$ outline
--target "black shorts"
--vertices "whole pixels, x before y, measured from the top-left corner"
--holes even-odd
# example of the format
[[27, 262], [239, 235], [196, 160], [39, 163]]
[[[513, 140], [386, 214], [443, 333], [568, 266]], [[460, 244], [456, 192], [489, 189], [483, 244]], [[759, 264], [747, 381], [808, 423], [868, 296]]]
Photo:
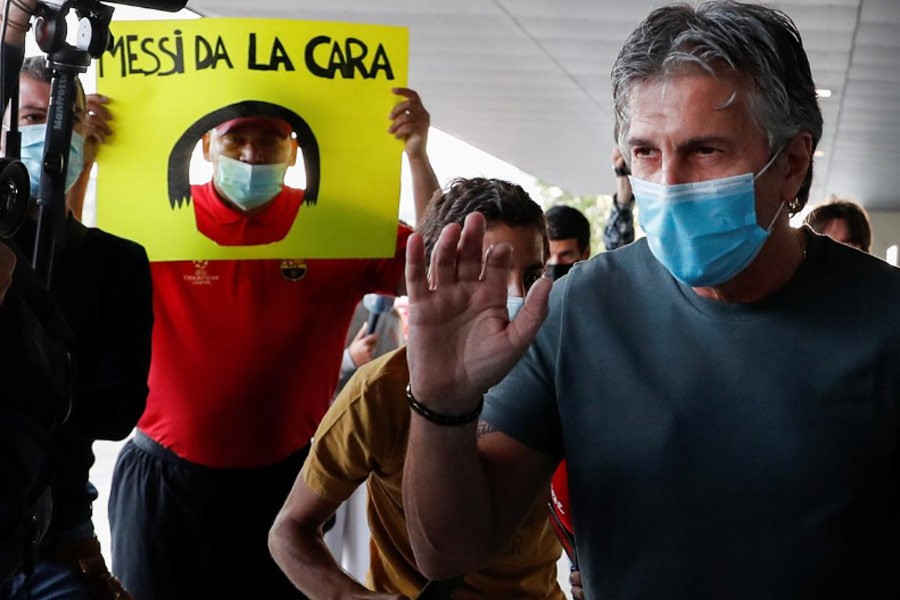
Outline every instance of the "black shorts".
[[309, 444], [277, 464], [260, 468], [238, 469], [218, 469], [201, 466], [184, 460], [138, 431], [135, 437], [124, 446], [119, 456], [113, 477], [109, 508], [111, 535], [112, 569], [136, 600], [167, 600], [212, 598], [305, 598], [288, 580], [271, 558], [267, 545], [268, 531], [288, 494], [309, 450]]

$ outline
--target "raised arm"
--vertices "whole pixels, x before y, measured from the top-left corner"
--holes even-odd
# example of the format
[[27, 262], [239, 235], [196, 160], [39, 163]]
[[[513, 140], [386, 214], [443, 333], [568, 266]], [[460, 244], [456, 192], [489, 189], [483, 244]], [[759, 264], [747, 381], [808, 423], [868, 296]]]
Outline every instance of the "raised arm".
[[[512, 250], [506, 244], [492, 248], [482, 262], [482, 247], [485, 224], [484, 217], [476, 212], [468, 217], [462, 230], [453, 224], [444, 229], [434, 250], [428, 276], [425, 269], [422, 239], [417, 234], [410, 238], [407, 253], [407, 283], [410, 301], [408, 354], [413, 398], [431, 411], [450, 417], [469, 414], [476, 410], [484, 393], [507, 374], [526, 350], [546, 315], [550, 281], [543, 279], [533, 285], [517, 318], [510, 323], [506, 307], [506, 285]], [[488, 423], [479, 424], [477, 442], [475, 421], [459, 426], [439, 425], [413, 410], [404, 479], [404, 503], [413, 550], [422, 572], [430, 578], [442, 578], [476, 570], [502, 551], [539, 492], [545, 490], [555, 464], [549, 458], [492, 429]]]
[[427, 155], [427, 140], [430, 123], [430, 115], [424, 106], [417, 92], [407, 88], [394, 88], [394, 93], [407, 99], [395, 106], [389, 116], [392, 122], [388, 132], [405, 141], [405, 150], [409, 163], [413, 185], [416, 225], [422, 217], [428, 202], [440, 186]]

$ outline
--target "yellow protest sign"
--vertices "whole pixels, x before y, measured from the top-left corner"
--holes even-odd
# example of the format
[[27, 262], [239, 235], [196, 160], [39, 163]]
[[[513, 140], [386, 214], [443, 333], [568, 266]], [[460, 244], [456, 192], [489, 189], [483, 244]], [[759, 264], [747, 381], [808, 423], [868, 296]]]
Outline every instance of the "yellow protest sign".
[[[406, 28], [339, 23], [262, 19], [203, 18], [198, 20], [113, 22], [114, 47], [99, 60], [97, 90], [110, 98], [115, 133], [102, 149], [98, 162], [97, 223], [102, 228], [145, 245], [151, 261], [251, 258], [318, 258], [391, 256], [395, 248], [402, 144], [388, 133], [390, 111], [402, 98], [393, 94], [391, 88], [407, 86], [408, 34]], [[213, 169], [202, 159], [202, 134], [236, 118], [276, 118], [289, 123], [298, 146], [296, 166], [289, 169], [285, 185], [304, 189], [304, 201], [280, 234], [252, 245], [232, 245], [199, 232], [194, 196], [210, 179]]]

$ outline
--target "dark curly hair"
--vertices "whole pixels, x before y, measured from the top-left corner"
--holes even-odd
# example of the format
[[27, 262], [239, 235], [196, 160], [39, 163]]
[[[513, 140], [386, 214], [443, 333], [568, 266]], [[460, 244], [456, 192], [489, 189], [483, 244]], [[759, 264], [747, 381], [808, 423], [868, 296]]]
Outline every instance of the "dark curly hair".
[[548, 231], [549, 239], [553, 240], [576, 239], [580, 251], [584, 252], [590, 245], [590, 239], [591, 231], [590, 224], [584, 214], [572, 207], [564, 205], [558, 205], [549, 209], [546, 213], [546, 219], [548, 223]]
[[448, 224], [455, 223], [462, 225], [467, 215], [478, 212], [485, 216], [488, 230], [495, 223], [501, 223], [512, 227], [531, 226], [542, 234], [545, 258], [549, 253], [546, 231], [546, 221], [542, 210], [520, 186], [503, 180], [482, 178], [457, 178], [451, 182], [450, 186], [444, 191], [435, 195], [429, 203], [417, 230], [423, 237], [425, 245], [426, 261], [430, 261], [432, 252], [442, 230]]

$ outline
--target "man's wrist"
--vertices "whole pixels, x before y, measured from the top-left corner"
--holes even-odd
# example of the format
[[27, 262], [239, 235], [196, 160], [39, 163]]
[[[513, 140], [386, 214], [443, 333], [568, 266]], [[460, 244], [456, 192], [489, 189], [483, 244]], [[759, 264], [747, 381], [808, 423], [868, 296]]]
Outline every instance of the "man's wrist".
[[408, 384], [406, 388], [406, 394], [409, 405], [412, 411], [432, 423], [440, 426], [449, 427], [461, 426], [476, 422], [483, 409], [484, 401], [483, 395], [472, 410], [459, 414], [450, 414], [437, 411], [418, 401], [412, 393], [411, 384]]
[[407, 159], [411, 162], [421, 162], [423, 163], [428, 162], [427, 152], [424, 150], [411, 153], [407, 151]]

